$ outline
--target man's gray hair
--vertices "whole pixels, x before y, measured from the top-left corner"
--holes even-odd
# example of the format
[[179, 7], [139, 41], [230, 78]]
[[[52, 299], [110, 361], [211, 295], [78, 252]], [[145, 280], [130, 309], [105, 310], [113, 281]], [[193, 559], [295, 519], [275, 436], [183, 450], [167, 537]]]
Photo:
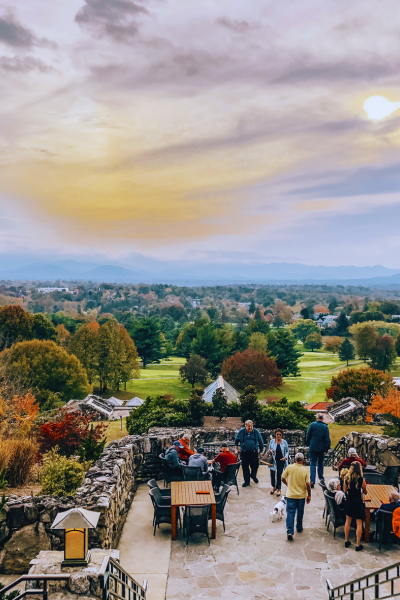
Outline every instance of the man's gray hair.
[[253, 424], [253, 421], [249, 420], [247, 420], [246, 422], [245, 420], [245, 425], [250, 424], [250, 423]]
[[399, 501], [400, 497], [400, 496], [399, 492], [395, 491], [391, 491], [389, 495], [389, 497], [390, 501], [395, 502]]
[[337, 491], [339, 483], [339, 480], [334, 478], [334, 479], [329, 480], [328, 485], [329, 486], [327, 486], [330, 491], [333, 492]]
[[296, 462], [300, 462], [304, 460], [304, 454], [300, 452], [297, 452], [295, 456], [295, 460]]
[[323, 422], [324, 416], [322, 413], [318, 413], [317, 416], [317, 420], [322, 420]]
[[348, 456], [352, 456], [357, 455], [357, 452], [355, 448], [354, 447], [350, 447], [352, 448], [349, 448], [348, 452]]

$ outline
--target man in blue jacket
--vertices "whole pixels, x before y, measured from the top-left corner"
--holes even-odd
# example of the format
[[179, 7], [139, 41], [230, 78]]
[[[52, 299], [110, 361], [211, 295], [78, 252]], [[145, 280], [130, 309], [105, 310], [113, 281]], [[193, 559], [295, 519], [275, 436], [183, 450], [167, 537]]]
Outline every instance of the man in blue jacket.
[[324, 480], [323, 470], [324, 466], [324, 457], [330, 448], [331, 444], [328, 426], [323, 421], [323, 414], [318, 413], [316, 422], [312, 423], [309, 427], [306, 434], [306, 444], [309, 448], [310, 464], [310, 473], [311, 487], [313, 488], [315, 484], [316, 475], [316, 471], [318, 467], [318, 477], [320, 481]]
[[250, 485], [250, 476], [256, 484], [258, 482], [257, 473], [259, 465], [259, 455], [264, 451], [264, 442], [258, 430], [253, 427], [253, 422], [249, 420], [245, 422], [245, 427], [239, 430], [235, 439], [235, 454], [238, 456], [240, 446], [241, 457], [244, 482], [241, 486], [246, 487]]

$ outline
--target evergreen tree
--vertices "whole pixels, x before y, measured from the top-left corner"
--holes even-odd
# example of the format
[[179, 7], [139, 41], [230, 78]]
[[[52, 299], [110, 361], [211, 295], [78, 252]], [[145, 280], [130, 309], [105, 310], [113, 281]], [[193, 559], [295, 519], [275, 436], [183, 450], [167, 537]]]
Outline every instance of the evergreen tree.
[[147, 318], [143, 319], [140, 319], [134, 322], [129, 332], [134, 342], [143, 364], [143, 368], [146, 368], [147, 364], [161, 359], [163, 355], [162, 348], [162, 339], [161, 332], [158, 321], [152, 318]]
[[310, 314], [310, 311], [308, 307], [304, 307], [300, 310], [300, 314], [303, 319], [307, 320], [312, 319], [313, 314]]
[[347, 317], [345, 313], [341, 313], [336, 321], [335, 334], [341, 336], [345, 336], [348, 332], [348, 328], [349, 322]]
[[199, 328], [197, 332], [197, 336], [192, 343], [192, 352], [202, 357], [206, 360], [207, 369], [211, 372], [212, 376], [216, 376], [220, 370], [223, 357], [223, 352], [217, 338], [215, 329], [210, 323]]
[[227, 401], [224, 390], [221, 388], [217, 388], [213, 395], [212, 399], [213, 407], [213, 412], [214, 416], [218, 417], [220, 421], [227, 416], [228, 412], [228, 406]]
[[339, 351], [339, 356], [340, 360], [345, 361], [347, 361], [347, 367], [349, 364], [349, 360], [351, 360], [355, 358], [355, 353], [354, 348], [350, 341], [346, 338], [341, 345]]
[[239, 410], [241, 418], [243, 423], [247, 420], [252, 420], [256, 424], [258, 416], [260, 412], [260, 404], [257, 398], [256, 390], [254, 386], [247, 386], [244, 391], [239, 400], [240, 404]]
[[204, 416], [207, 410], [206, 403], [203, 397], [204, 390], [201, 388], [193, 388], [191, 391], [188, 403], [188, 411], [191, 425], [196, 426], [203, 426], [204, 422]]
[[193, 389], [195, 383], [198, 382], [203, 384], [207, 381], [208, 373], [206, 366], [206, 360], [198, 355], [193, 355], [187, 359], [186, 363], [180, 367], [179, 371], [181, 378], [183, 382], [187, 381], [191, 384]]
[[251, 302], [249, 308], [249, 314], [251, 314], [255, 313], [256, 308], [254, 299], [252, 297]]
[[302, 355], [301, 351], [298, 348], [297, 341], [288, 329], [283, 329], [279, 330], [270, 332], [268, 336], [268, 354], [274, 359], [279, 370], [282, 376], [288, 376], [290, 375], [297, 376], [299, 372], [299, 359]]
[[97, 440], [96, 437], [92, 423], [90, 427], [89, 433], [83, 440], [78, 452], [81, 462], [90, 461], [95, 461], [99, 458], [103, 451], [107, 441], [106, 437], [102, 440]]

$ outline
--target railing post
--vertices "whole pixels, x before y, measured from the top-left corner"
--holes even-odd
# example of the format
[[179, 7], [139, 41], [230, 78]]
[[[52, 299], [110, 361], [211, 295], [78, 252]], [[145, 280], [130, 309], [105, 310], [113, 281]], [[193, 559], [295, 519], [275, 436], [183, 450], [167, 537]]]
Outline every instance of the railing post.
[[379, 599], [379, 573], [376, 573], [375, 576], [375, 594], [374, 598], [377, 599]]
[[43, 600], [48, 600], [47, 580], [48, 579], [44, 579], [43, 582]]
[[354, 600], [354, 583], [351, 583], [350, 586], [350, 600]]

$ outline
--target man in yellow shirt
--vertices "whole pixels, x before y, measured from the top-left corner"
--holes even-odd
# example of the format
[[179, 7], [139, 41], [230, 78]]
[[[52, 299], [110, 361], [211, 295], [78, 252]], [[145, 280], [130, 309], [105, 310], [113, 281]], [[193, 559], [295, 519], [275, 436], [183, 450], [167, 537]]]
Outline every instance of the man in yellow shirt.
[[289, 465], [282, 474], [282, 482], [287, 486], [286, 501], [286, 507], [287, 515], [286, 519], [287, 537], [289, 541], [293, 540], [295, 516], [297, 512], [296, 529], [299, 534], [303, 531], [303, 519], [305, 503], [309, 504], [311, 500], [311, 489], [309, 471], [303, 466], [304, 456], [302, 453], [298, 452], [295, 457], [295, 463]]

